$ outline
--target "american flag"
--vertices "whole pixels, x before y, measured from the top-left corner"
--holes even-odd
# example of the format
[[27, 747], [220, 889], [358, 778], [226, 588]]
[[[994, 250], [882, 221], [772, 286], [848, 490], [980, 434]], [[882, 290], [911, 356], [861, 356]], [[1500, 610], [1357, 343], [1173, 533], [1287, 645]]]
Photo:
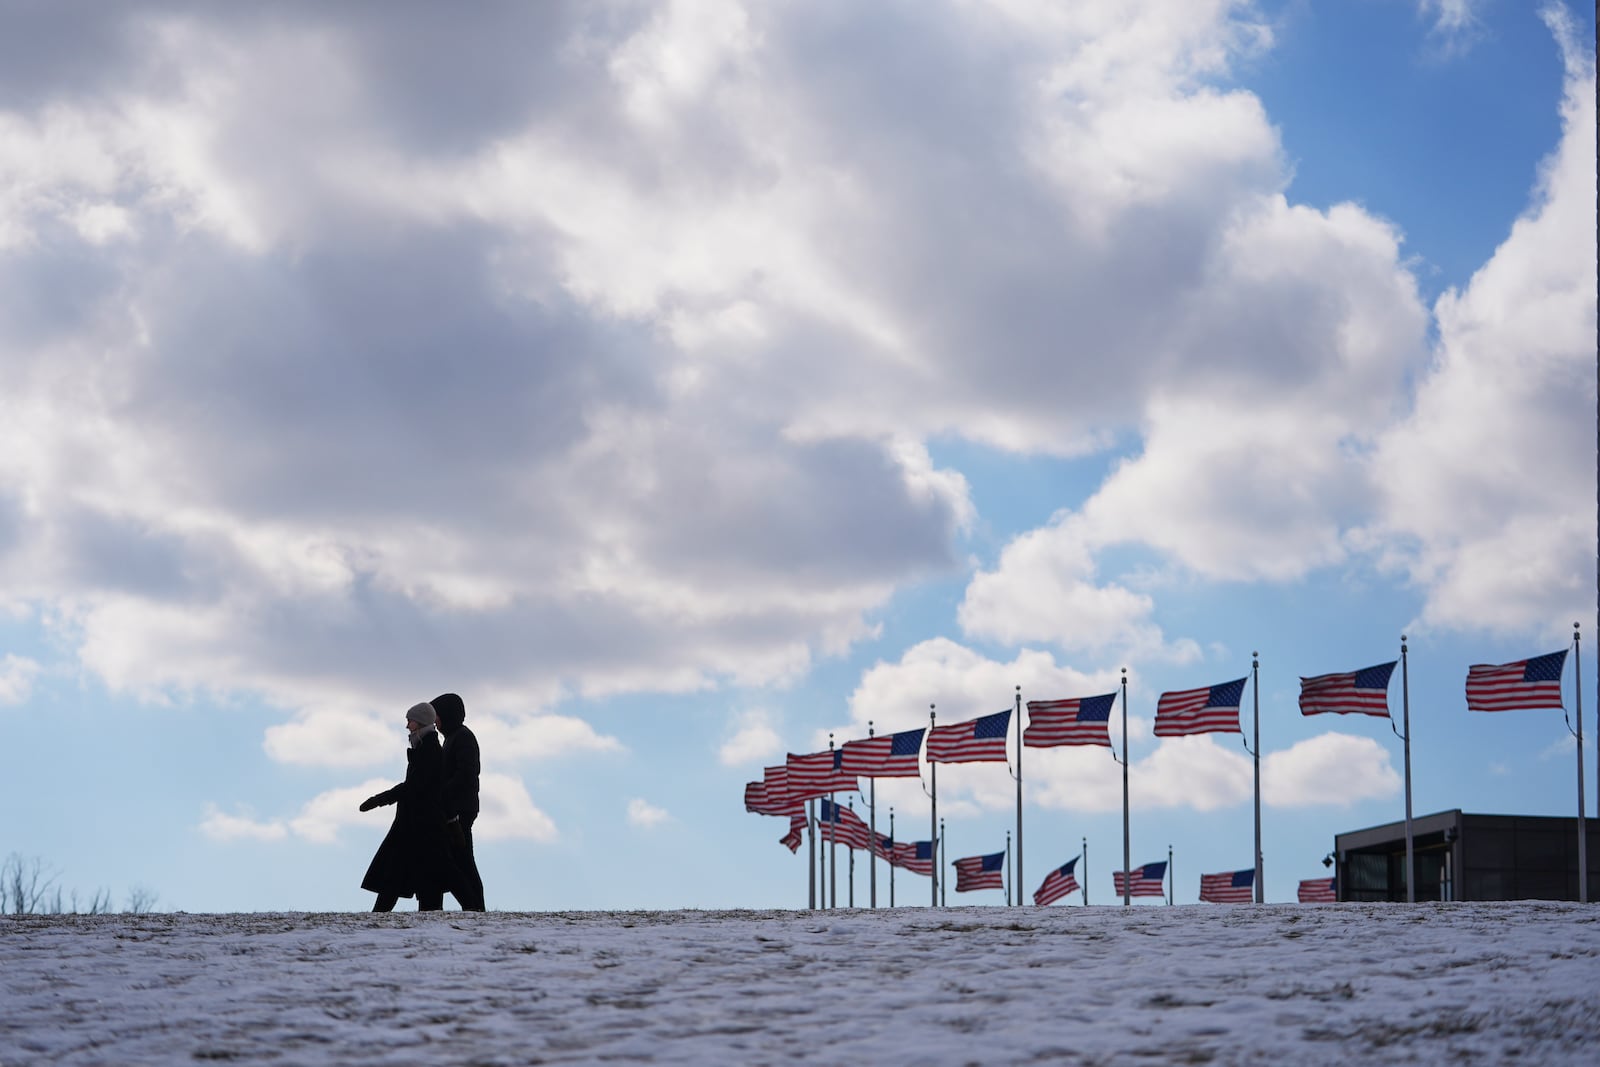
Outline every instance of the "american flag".
[[872, 849], [874, 855], [892, 864], [895, 846], [894, 840], [890, 837], [879, 834], [876, 840], [876, 847]]
[[1331, 877], [1325, 877], [1300, 881], [1298, 887], [1298, 899], [1299, 903], [1337, 902], [1336, 879]]
[[1079, 889], [1079, 884], [1075, 877], [1075, 865], [1080, 857], [1076, 857], [1049, 873], [1033, 897], [1036, 906], [1047, 905]]
[[821, 839], [830, 843], [836, 840], [850, 848], [869, 851], [872, 841], [870, 828], [850, 809], [824, 798], [821, 802], [819, 816]]
[[1254, 868], [1235, 871], [1202, 875], [1199, 899], [1204, 902], [1223, 903], [1253, 903]]
[[[1144, 896], [1165, 897], [1166, 860], [1147, 864], [1132, 872], [1133, 876], [1126, 893], [1130, 896]], [[1113, 871], [1115, 892], [1119, 897], [1125, 894], [1124, 885], [1129, 882], [1126, 872]]]
[[802, 835], [807, 821], [805, 815], [791, 815], [790, 820], [790, 830], [779, 842], [785, 845], [794, 853], [798, 850], [803, 840]]
[[788, 754], [786, 763], [788, 791], [791, 797], [804, 800], [837, 792], [855, 792], [859, 788], [855, 776], [843, 772], [840, 765], [842, 751], [835, 749], [802, 756]]
[[804, 801], [789, 794], [787, 780], [787, 767], [780, 765], [765, 768], [763, 781], [747, 783], [745, 789], [745, 805], [747, 811], [767, 815], [800, 815], [804, 809]]
[[1030, 719], [1023, 735], [1024, 746], [1047, 747], [1088, 744], [1110, 746], [1108, 724], [1116, 693], [1099, 696], [1061, 700], [1031, 701], [1027, 703]]
[[1326, 713], [1357, 713], [1388, 718], [1387, 691], [1397, 660], [1353, 672], [1337, 673], [1301, 678], [1299, 706], [1303, 716]]
[[933, 841], [920, 841], [918, 842], [896, 842], [893, 846], [893, 852], [890, 862], [895, 866], [908, 870], [913, 873], [931, 876], [933, 872]]
[[1466, 685], [1466, 699], [1469, 710], [1485, 712], [1550, 708], [1562, 709], [1561, 680], [1566, 653], [1562, 651], [1502, 665], [1476, 665], [1469, 667]]
[[842, 769], [847, 773], [871, 777], [918, 777], [920, 773], [918, 756], [921, 750], [925, 727], [894, 734], [846, 742], [842, 749]]
[[928, 734], [927, 757], [930, 763], [945, 763], [991, 761], [1006, 761], [1006, 739], [1012, 708], [1002, 712], [949, 726], [935, 727]]
[[962, 858], [953, 862], [957, 875], [955, 889], [957, 893], [985, 889], [1004, 889], [1003, 870], [1007, 853], [1002, 851], [996, 853]]
[[1246, 679], [1242, 678], [1227, 683], [1185, 691], [1164, 692], [1159, 699], [1153, 731], [1157, 737], [1188, 735], [1212, 732], [1242, 732], [1239, 725], [1239, 708]]

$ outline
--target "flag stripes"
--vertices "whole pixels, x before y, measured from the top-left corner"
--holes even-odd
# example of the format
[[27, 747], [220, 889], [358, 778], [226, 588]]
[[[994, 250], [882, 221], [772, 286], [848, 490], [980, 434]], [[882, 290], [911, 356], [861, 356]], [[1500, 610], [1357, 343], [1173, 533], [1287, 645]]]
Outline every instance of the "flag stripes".
[[1006, 739], [1012, 708], [1002, 712], [949, 726], [935, 727], [929, 731], [927, 747], [927, 757], [930, 763], [1001, 761], [1006, 760]]
[[1002, 851], [997, 853], [961, 858], [953, 862], [957, 875], [955, 891], [959, 893], [984, 889], [1004, 889], [1003, 870], [1006, 852]]
[[1242, 870], [1202, 875], [1199, 899], [1204, 902], [1223, 903], [1248, 903], [1253, 902], [1254, 868]]
[[1035, 906], [1047, 906], [1080, 888], [1075, 876], [1075, 865], [1080, 857], [1075, 857], [1065, 864], [1051, 871], [1032, 896]]
[[869, 777], [916, 777], [920, 776], [919, 757], [926, 728], [920, 728], [889, 735], [846, 742], [842, 749], [841, 769], [847, 773]]
[[1130, 885], [1127, 872], [1117, 871], [1113, 872], [1114, 884], [1116, 895], [1165, 897], [1166, 860], [1147, 864], [1135, 870]]
[[1197, 689], [1163, 693], [1159, 699], [1153, 731], [1156, 737], [1179, 736], [1212, 732], [1242, 732], [1239, 725], [1239, 709], [1246, 677], [1234, 681]]
[[1030, 721], [1023, 734], [1023, 744], [1029, 747], [1052, 747], [1064, 745], [1099, 745], [1110, 747], [1109, 718], [1117, 694], [1113, 693], [1099, 696], [1072, 699], [1031, 701], [1027, 703]]
[[1301, 903], [1337, 902], [1336, 879], [1331, 877], [1319, 878], [1299, 881], [1297, 899]]
[[1567, 651], [1558, 652], [1501, 665], [1476, 665], [1469, 667], [1466, 683], [1466, 699], [1469, 711], [1491, 712], [1511, 710], [1562, 709], [1561, 678]]
[[842, 751], [836, 749], [800, 756], [789, 754], [786, 761], [788, 794], [792, 797], [803, 800], [838, 792], [855, 792], [859, 789], [856, 777], [841, 770]]
[[1389, 718], [1387, 691], [1397, 660], [1356, 671], [1301, 678], [1300, 709], [1304, 716], [1328, 713], [1345, 714], [1356, 713]]

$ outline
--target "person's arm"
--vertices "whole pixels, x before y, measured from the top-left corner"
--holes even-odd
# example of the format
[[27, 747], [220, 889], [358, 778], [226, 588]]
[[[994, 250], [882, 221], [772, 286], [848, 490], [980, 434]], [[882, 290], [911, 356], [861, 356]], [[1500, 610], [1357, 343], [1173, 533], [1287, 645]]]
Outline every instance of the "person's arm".
[[369, 797], [360, 804], [359, 810], [365, 812], [377, 807], [389, 805], [397, 802], [404, 789], [405, 783], [401, 782], [387, 790]]

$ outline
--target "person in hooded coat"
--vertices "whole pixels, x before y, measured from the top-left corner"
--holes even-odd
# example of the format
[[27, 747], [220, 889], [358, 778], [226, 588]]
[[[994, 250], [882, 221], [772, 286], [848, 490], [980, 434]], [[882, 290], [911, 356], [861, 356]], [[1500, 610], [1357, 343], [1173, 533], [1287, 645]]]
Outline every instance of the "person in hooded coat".
[[485, 911], [483, 883], [475, 862], [472, 829], [480, 810], [479, 783], [481, 768], [480, 749], [473, 731], [464, 725], [465, 711], [463, 699], [456, 693], [444, 693], [430, 701], [437, 714], [439, 731], [443, 734], [443, 800], [452, 861], [461, 875], [461, 890], [454, 894], [464, 911]]
[[361, 803], [361, 812], [393, 803], [396, 807], [395, 818], [361, 882], [362, 888], [378, 895], [372, 911], [391, 912], [400, 897], [417, 897], [420, 912], [442, 910], [444, 892], [457, 888], [462, 881], [450, 859], [442, 794], [443, 759], [435, 712], [430, 703], [419, 703], [406, 712], [409, 739], [405, 780]]

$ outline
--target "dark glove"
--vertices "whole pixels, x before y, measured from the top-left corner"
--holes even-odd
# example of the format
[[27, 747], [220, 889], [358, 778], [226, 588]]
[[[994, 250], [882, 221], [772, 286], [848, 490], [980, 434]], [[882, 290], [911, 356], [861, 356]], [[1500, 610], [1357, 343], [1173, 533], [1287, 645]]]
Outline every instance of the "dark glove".
[[380, 797], [375, 795], [361, 802], [359, 810], [363, 812], [369, 811], [382, 805]]

